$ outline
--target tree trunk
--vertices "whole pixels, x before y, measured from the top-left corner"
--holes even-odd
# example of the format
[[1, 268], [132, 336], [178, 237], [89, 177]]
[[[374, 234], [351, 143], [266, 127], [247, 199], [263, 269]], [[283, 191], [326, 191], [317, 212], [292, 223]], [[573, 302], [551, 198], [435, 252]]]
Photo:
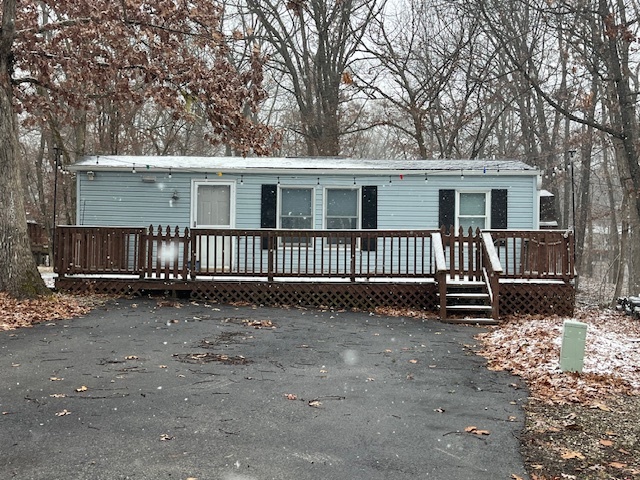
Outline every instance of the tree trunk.
[[31, 252], [28, 235], [22, 185], [17, 154], [17, 140], [16, 119], [13, 102], [13, 89], [11, 80], [12, 66], [12, 49], [15, 32], [15, 18], [16, 4], [15, 0], [3, 0], [2, 30], [0, 34], [0, 201], [0, 273], [0, 290], [18, 298], [38, 296], [48, 291], [39, 273]]
[[[610, 166], [608, 154], [606, 147], [603, 151], [603, 169], [606, 186], [607, 196], [609, 208], [609, 244], [611, 247], [610, 254], [608, 258], [611, 266], [609, 270], [609, 279], [610, 283], [615, 283], [617, 278], [620, 267], [620, 255], [621, 253], [620, 238], [618, 227], [618, 213], [616, 207], [616, 200], [614, 194], [614, 187], [610, 172]], [[623, 218], [623, 212], [620, 212], [620, 217]]]

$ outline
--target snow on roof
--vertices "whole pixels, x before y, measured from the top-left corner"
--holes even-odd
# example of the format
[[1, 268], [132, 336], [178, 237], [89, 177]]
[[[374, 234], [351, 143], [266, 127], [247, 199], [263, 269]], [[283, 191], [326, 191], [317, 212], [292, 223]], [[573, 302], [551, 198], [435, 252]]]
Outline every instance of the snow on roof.
[[447, 159], [429, 160], [411, 160], [357, 159], [336, 157], [225, 157], [165, 156], [130, 156], [96, 155], [87, 157], [68, 167], [70, 171], [107, 170], [128, 170], [134, 167], [142, 171], [148, 169], [158, 169], [180, 171], [236, 172], [253, 173], [263, 172], [274, 173], [278, 172], [305, 171], [310, 173], [339, 172], [345, 173], [354, 172], [361, 172], [401, 173], [410, 171], [424, 173], [432, 171], [455, 171], [506, 172], [513, 173], [517, 172], [535, 175], [539, 173], [538, 169], [518, 160], [484, 160], [478, 159], [456, 160]]

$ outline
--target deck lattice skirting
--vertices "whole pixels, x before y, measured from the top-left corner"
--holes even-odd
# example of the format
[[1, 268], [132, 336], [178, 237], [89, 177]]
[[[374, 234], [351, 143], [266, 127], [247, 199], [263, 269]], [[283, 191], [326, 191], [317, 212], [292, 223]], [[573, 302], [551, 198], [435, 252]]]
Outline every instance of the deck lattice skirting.
[[[512, 314], [572, 315], [575, 302], [573, 263], [573, 238], [570, 232], [532, 231], [443, 232], [437, 231], [338, 231], [237, 230], [121, 229], [109, 227], [58, 227], [56, 260], [57, 289], [73, 293], [105, 293], [115, 295], [140, 295], [153, 292], [183, 292], [191, 298], [221, 303], [247, 303], [272, 306], [281, 305], [342, 309], [372, 310], [380, 306], [421, 310], [448, 315], [446, 303], [443, 310], [440, 299], [446, 296], [446, 282], [486, 282], [494, 318]], [[172, 254], [162, 255], [163, 248]]]

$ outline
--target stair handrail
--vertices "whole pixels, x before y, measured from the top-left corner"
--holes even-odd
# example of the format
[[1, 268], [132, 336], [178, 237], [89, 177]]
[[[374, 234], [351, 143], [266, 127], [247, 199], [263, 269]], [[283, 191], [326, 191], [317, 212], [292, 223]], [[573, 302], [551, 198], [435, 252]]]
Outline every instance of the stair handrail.
[[447, 294], [447, 270], [446, 259], [441, 232], [433, 232], [431, 236], [434, 254], [436, 279], [439, 288], [440, 308], [440, 318], [443, 322], [446, 318], [447, 302], [446, 292]]
[[481, 232], [481, 240], [483, 259], [483, 272], [485, 276], [485, 281], [487, 284], [491, 302], [492, 310], [492, 318], [497, 321], [499, 318], [499, 278], [503, 271], [502, 265], [490, 232]]

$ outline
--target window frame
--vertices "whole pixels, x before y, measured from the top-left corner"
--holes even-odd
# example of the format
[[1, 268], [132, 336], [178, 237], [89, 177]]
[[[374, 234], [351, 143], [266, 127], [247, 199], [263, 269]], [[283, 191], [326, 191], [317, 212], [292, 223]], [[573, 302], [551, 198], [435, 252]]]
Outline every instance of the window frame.
[[[484, 215], [462, 215], [463, 218], [484, 218], [484, 227], [479, 230], [483, 230], [491, 227], [491, 214], [492, 206], [491, 189], [462, 189], [460, 190], [456, 189], [455, 194], [455, 210], [454, 214], [455, 222], [455, 232], [459, 231], [461, 222], [460, 221], [461, 216], [460, 212], [461, 202], [460, 196], [466, 194], [484, 194], [485, 198]], [[468, 226], [464, 232], [466, 234], [468, 230]]]
[[[326, 230], [335, 230], [327, 227], [327, 221], [328, 217], [327, 213], [329, 196], [329, 190], [347, 190], [356, 192], [356, 207], [355, 228], [348, 230], [360, 230], [362, 225], [362, 190], [361, 186], [355, 186], [349, 185], [343, 186], [337, 185], [335, 186], [324, 186], [323, 191], [323, 217], [322, 228]], [[332, 243], [327, 239], [324, 243], [325, 248], [338, 247], [345, 247], [348, 245], [344, 242]], [[358, 250], [360, 247], [360, 239], [358, 239], [356, 247]], [[334, 229], [338, 231], [342, 229]]]
[[[282, 223], [283, 191], [287, 189], [304, 190], [311, 192], [310, 204], [311, 210], [311, 219], [309, 228], [299, 229], [302, 230], [314, 230], [315, 222], [315, 196], [316, 192], [314, 187], [310, 185], [282, 185], [278, 184], [276, 203], [276, 229], [287, 230], [290, 228], [282, 227]], [[278, 247], [307, 245], [312, 249], [314, 246], [314, 241], [312, 238], [308, 244], [297, 242], [289, 242], [285, 243], [281, 238]]]

